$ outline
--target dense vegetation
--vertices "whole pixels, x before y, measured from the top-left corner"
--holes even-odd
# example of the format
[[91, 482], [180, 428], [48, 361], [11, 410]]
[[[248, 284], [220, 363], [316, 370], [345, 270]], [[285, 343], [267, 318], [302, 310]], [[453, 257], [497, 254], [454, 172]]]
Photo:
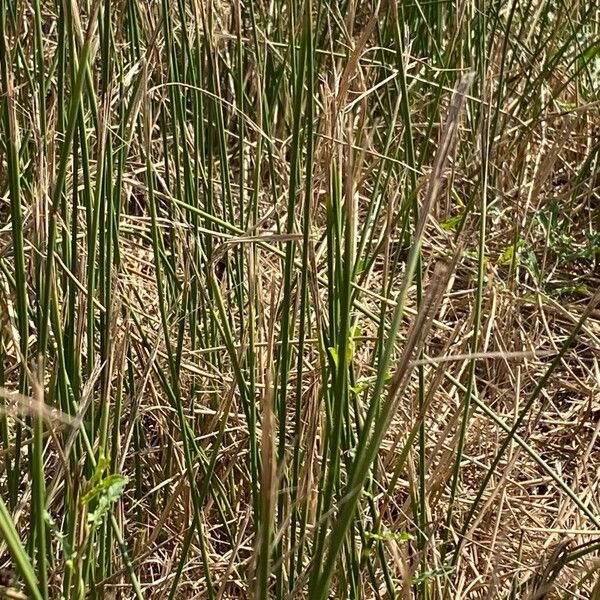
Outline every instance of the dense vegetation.
[[600, 43], [599, 3], [555, 0], [394, 1], [252, 0], [0, 0], [0, 596], [37, 600], [99, 598], [322, 599], [600, 598]]

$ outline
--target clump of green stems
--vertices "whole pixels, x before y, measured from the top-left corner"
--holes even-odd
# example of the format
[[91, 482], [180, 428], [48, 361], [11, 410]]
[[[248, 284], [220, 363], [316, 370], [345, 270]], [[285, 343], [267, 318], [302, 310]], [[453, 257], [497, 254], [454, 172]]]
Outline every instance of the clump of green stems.
[[[568, 417], [580, 423], [575, 446], [548, 452], [535, 433], [556, 426], [564, 377], [575, 378], [570, 388], [598, 394], [597, 335], [597, 252], [588, 250], [600, 228], [597, 194], [600, 9], [592, 2], [570, 6], [553, 0], [476, 2], [299, 1], [135, 0], [0, 0], [0, 561], [14, 579], [1, 592], [41, 600], [122, 597], [143, 598], [459, 598], [471, 593], [506, 598], [534, 597], [553, 588], [563, 598], [597, 594], [592, 559], [599, 553], [600, 510], [586, 468], [599, 458], [588, 422], [589, 402], [573, 402]], [[538, 501], [532, 521], [516, 490], [527, 477], [550, 488], [553, 502]], [[574, 532], [567, 543], [548, 546], [529, 531]], [[573, 262], [552, 248], [572, 245]], [[522, 518], [520, 534], [501, 519]], [[586, 457], [573, 476], [572, 453]], [[556, 197], [563, 203], [565, 218], [557, 216]]]

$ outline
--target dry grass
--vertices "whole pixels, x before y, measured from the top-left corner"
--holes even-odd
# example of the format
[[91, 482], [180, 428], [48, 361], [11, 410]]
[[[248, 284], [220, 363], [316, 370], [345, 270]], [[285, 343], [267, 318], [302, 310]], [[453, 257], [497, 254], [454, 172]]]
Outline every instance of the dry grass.
[[397, 4], [393, 2], [299, 3], [137, 2], [2, 1], [0, 152], [0, 492], [3, 500], [0, 593], [14, 598], [420, 598], [600, 598], [600, 325], [599, 14], [598, 7], [554, 2]]

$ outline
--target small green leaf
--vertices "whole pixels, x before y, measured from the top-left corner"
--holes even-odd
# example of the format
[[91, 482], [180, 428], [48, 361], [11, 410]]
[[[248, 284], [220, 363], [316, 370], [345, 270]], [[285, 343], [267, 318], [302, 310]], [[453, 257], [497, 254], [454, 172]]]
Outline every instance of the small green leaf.
[[430, 581], [433, 579], [446, 576], [450, 574], [455, 569], [451, 566], [447, 566], [436, 569], [427, 571], [423, 571], [413, 578], [413, 583], [417, 584]]
[[352, 360], [355, 354], [356, 346], [355, 338], [360, 337], [362, 331], [360, 327], [355, 326], [350, 329], [350, 336], [348, 340], [346, 352], [346, 357], [348, 365]]
[[498, 264], [503, 265], [511, 264], [513, 259], [514, 253], [514, 245], [511, 244], [505, 248], [498, 260]]
[[362, 393], [365, 389], [367, 389], [368, 385], [363, 382], [364, 383], [358, 383], [354, 386], [350, 386], [350, 390], [355, 394], [357, 395]]
[[[355, 386], [350, 387], [351, 391], [355, 393], [355, 394], [359, 394], [363, 392], [367, 389], [373, 384], [374, 384], [376, 380], [376, 376], [365, 378], [358, 381]], [[390, 381], [392, 377], [392, 373], [388, 371], [385, 375], [384, 380], [386, 383]]]
[[128, 478], [122, 475], [113, 474], [106, 477], [81, 500], [85, 503], [89, 503], [92, 499], [96, 499], [97, 503], [95, 508], [88, 516], [88, 521], [95, 525], [99, 525], [112, 504], [118, 500], [122, 494], [128, 482]]
[[440, 224], [443, 230], [450, 231], [454, 231], [461, 222], [463, 218], [463, 214], [459, 214], [449, 218]]
[[519, 257], [519, 251], [525, 246], [525, 242], [522, 240], [518, 240], [516, 244], [509, 244], [504, 250], [498, 260], [499, 265], [511, 265], [515, 256], [515, 249], [517, 253], [516, 259], [520, 258]]
[[96, 525], [100, 523], [107, 512], [111, 504], [118, 500], [128, 482], [128, 478], [119, 474], [104, 475], [110, 464], [110, 458], [102, 454], [98, 461], [93, 475], [89, 483], [89, 491], [82, 497], [80, 501], [83, 505], [92, 506], [92, 510], [88, 516], [88, 521]]
[[590, 292], [588, 286], [583, 283], [574, 284], [557, 287], [550, 291], [550, 294], [555, 297], [559, 297], [564, 295], [577, 294], [587, 296]]
[[339, 367], [339, 357], [337, 349], [334, 347], [328, 347], [328, 351], [333, 361], [336, 368]]
[[103, 494], [105, 494], [115, 483], [128, 480], [125, 476], [115, 474], [107, 476], [103, 479], [82, 497], [81, 502], [84, 504], [88, 504], [97, 499]]
[[71, 562], [76, 558], [77, 554], [75, 550], [69, 542], [69, 537], [61, 532], [58, 526], [50, 514], [46, 510], [44, 513], [44, 520], [47, 524], [49, 529], [52, 534], [59, 542], [62, 549], [65, 560], [67, 563]]
[[96, 486], [101, 479], [104, 473], [110, 464], [110, 457], [107, 457], [102, 454], [99, 458], [93, 475], [90, 481], [90, 486], [92, 487]]
[[366, 532], [365, 535], [366, 538], [376, 541], [395, 541], [401, 543], [407, 542], [415, 539], [413, 535], [407, 532], [399, 532], [395, 533], [390, 531], [386, 531], [382, 533], [374, 533]]

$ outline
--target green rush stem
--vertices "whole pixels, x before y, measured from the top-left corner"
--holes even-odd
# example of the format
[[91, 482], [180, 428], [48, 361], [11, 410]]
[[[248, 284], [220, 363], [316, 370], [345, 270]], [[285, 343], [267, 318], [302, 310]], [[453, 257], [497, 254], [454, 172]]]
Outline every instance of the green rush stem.
[[290, 555], [288, 589], [293, 590], [296, 573], [296, 555], [302, 556], [303, 539], [296, 545], [297, 524], [300, 517], [297, 506], [300, 468], [302, 432], [303, 371], [305, 343], [308, 315], [308, 278], [310, 269], [309, 256], [312, 225], [311, 219], [313, 188], [314, 133], [314, 60], [312, 10], [312, 0], [308, 0], [305, 10], [307, 22], [305, 26], [307, 35], [306, 52], [307, 85], [305, 115], [306, 143], [305, 174], [303, 216], [302, 264], [300, 287], [300, 303], [295, 397], [296, 401], [294, 420], [294, 447], [290, 496], [290, 503], [292, 510], [290, 529], [290, 544], [292, 548]]
[[[397, 45], [396, 58], [401, 95], [400, 110], [405, 126], [404, 142], [406, 151], [410, 185], [407, 196], [413, 198], [412, 212], [415, 230], [419, 220], [419, 201], [416, 193], [417, 187], [417, 163], [413, 139], [412, 122], [410, 109], [409, 90], [406, 79], [405, 52], [399, 20], [396, 20], [395, 39]], [[427, 558], [425, 551], [427, 540], [426, 524], [427, 520], [426, 476], [427, 468], [425, 420], [423, 419], [419, 428], [419, 452], [418, 475], [419, 483], [417, 529], [418, 546], [421, 553], [421, 568], [424, 573], [427, 569]], [[417, 310], [421, 303], [423, 293], [422, 266], [422, 260], [419, 254], [415, 273]], [[424, 366], [419, 366], [417, 371], [418, 377], [418, 408], [421, 412], [425, 402], [425, 387]], [[428, 588], [426, 580], [421, 583], [420, 590], [422, 600], [428, 600]]]
[[[276, 409], [278, 433], [278, 441], [276, 455], [280, 470], [279, 492], [277, 496], [277, 523], [282, 528], [285, 518], [286, 497], [284, 492], [288, 483], [285, 468], [288, 382], [291, 357], [289, 340], [293, 336], [295, 317], [293, 313], [292, 294], [294, 259], [296, 244], [292, 241], [286, 244], [283, 281], [283, 297], [281, 307], [281, 326], [280, 330], [281, 342], [275, 386], [276, 394]], [[294, 224], [295, 208], [299, 186], [300, 163], [302, 152], [302, 145], [307, 132], [302, 129], [304, 88], [306, 80], [313, 75], [306, 72], [307, 50], [312, 38], [312, 21], [311, 16], [312, 4], [310, 0], [304, 7], [304, 16], [302, 31], [302, 39], [299, 54], [296, 58], [293, 34], [290, 50], [292, 64], [295, 64], [293, 92], [292, 143], [290, 165], [290, 175], [287, 210], [286, 234], [294, 233]], [[283, 598], [283, 562], [276, 571], [276, 598]], [[274, 561], [281, 561], [284, 552], [283, 537], [274, 549]]]
[[[19, 161], [20, 154], [18, 125], [14, 102], [15, 101], [14, 90], [10, 73], [9, 54], [7, 44], [8, 37], [5, 30], [6, 18], [6, 1], [1, 1], [0, 6], [0, 66], [4, 93], [2, 94], [3, 118], [5, 130], [4, 143], [6, 153], [8, 188], [10, 200], [11, 233], [14, 256], [15, 292], [18, 315], [17, 327], [19, 334], [19, 346], [22, 364], [19, 376], [19, 391], [23, 394], [27, 392], [27, 369], [29, 329], [27, 287], [27, 278], [25, 268], [25, 256], [21, 188], [20, 182], [21, 176]], [[20, 461], [20, 450], [16, 454], [12, 466], [9, 465], [7, 476], [9, 492], [9, 507], [14, 508], [17, 502]], [[17, 425], [15, 436], [15, 446], [20, 449], [21, 426]], [[3, 441], [8, 444], [8, 439]]]
[[163, 281], [161, 259], [164, 255], [161, 249], [156, 202], [154, 191], [154, 168], [151, 155], [151, 121], [147, 99], [145, 104], [146, 162], [146, 176], [152, 225], [152, 243], [155, 265], [155, 273], [162, 329], [167, 351], [167, 355], [171, 378], [171, 386], [172, 398], [177, 416], [183, 444], [185, 464], [190, 487], [193, 511], [193, 528], [197, 531], [199, 544], [201, 548], [208, 595], [210, 600], [214, 600], [214, 591], [206, 558], [205, 549], [206, 542], [202, 528], [201, 509], [198, 499], [198, 493], [195, 481], [195, 474], [190, 444], [191, 430], [184, 413], [179, 382], [179, 374], [175, 361], [169, 328]]

